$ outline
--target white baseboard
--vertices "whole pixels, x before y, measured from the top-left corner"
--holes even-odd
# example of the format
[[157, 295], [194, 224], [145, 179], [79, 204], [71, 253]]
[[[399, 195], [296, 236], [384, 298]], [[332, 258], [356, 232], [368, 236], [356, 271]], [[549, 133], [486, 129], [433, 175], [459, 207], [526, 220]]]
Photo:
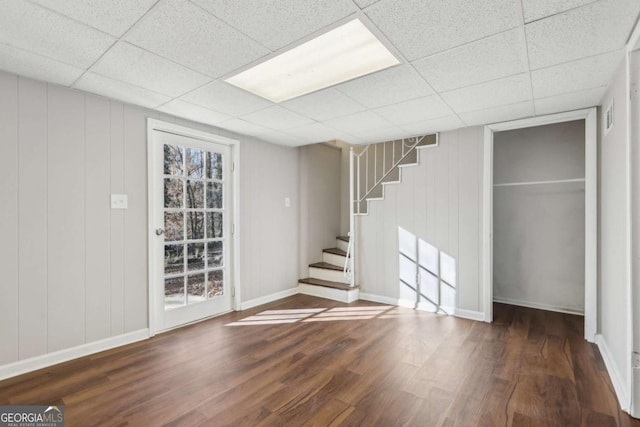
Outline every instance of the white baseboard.
[[349, 291], [338, 289], [320, 286], [311, 285], [303, 283], [299, 283], [298, 288], [298, 293], [323, 298], [346, 303], [350, 303], [359, 300], [359, 288], [350, 289]]
[[604, 337], [600, 334], [596, 334], [595, 341], [599, 349], [611, 380], [620, 406], [623, 411], [628, 412], [630, 411], [629, 404], [629, 398], [627, 390], [624, 384], [623, 376], [617, 366]]
[[240, 303], [240, 310], [246, 310], [254, 307], [272, 302], [281, 299], [294, 295], [298, 293], [298, 289], [299, 288], [295, 287], [271, 294], [250, 300]]
[[389, 297], [372, 294], [360, 292], [359, 299], [362, 300], [374, 302], [382, 304], [393, 305], [399, 306], [399, 300]]
[[578, 315], [584, 316], [584, 311], [567, 308], [541, 303], [524, 301], [512, 299], [497, 297], [494, 296], [493, 300], [494, 302], [518, 306], [557, 312], [569, 314]]
[[68, 361], [129, 344], [149, 338], [149, 328], [136, 331], [96, 341], [67, 349], [62, 350], [0, 366], [0, 380], [6, 379]]
[[457, 317], [463, 318], [476, 321], [485, 321], [485, 313], [483, 312], [475, 311], [471, 310], [467, 310], [456, 308], [454, 311], [453, 315]]

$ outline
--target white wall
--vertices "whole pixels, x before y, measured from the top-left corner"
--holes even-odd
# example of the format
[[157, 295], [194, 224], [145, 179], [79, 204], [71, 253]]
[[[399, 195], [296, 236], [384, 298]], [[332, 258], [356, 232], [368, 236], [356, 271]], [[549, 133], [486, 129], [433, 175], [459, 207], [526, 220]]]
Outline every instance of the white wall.
[[[579, 120], [494, 133], [493, 251], [493, 269], [494, 299], [498, 301], [580, 313], [584, 313], [585, 278], [585, 121]], [[557, 181], [547, 184], [505, 186], [505, 184], [540, 182]], [[581, 178], [583, 182], [556, 182]]]
[[481, 262], [482, 180], [483, 129], [479, 126], [441, 133], [438, 147], [421, 149], [418, 166], [403, 168], [401, 184], [385, 186], [385, 201], [372, 201], [369, 206], [369, 215], [358, 218], [357, 271], [361, 273], [358, 279], [362, 292], [394, 299], [401, 298], [402, 286], [399, 281], [398, 226], [456, 259], [457, 263], [457, 308], [477, 312], [483, 311], [481, 296]]
[[[0, 72], [0, 139], [2, 146], [0, 174], [0, 196], [3, 206], [0, 210], [0, 269], [3, 275], [0, 286], [0, 365], [147, 328], [147, 188], [146, 119], [152, 117], [241, 140], [241, 217], [242, 247], [241, 260], [243, 301], [295, 287], [299, 275], [296, 263], [282, 261], [296, 259], [298, 240], [297, 182], [298, 168], [297, 150], [274, 145], [81, 92]], [[110, 209], [110, 193], [123, 193], [129, 195], [129, 207], [126, 211]], [[286, 210], [282, 201], [286, 194], [292, 198], [292, 207]]]
[[[599, 300], [600, 311], [599, 316], [600, 321], [599, 330], [611, 357], [610, 361], [613, 365], [614, 372], [609, 371], [615, 384], [617, 373], [625, 391], [629, 388], [629, 358], [627, 344], [627, 338], [629, 330], [627, 301], [630, 297], [627, 287], [627, 242], [630, 232], [627, 228], [627, 165], [626, 142], [627, 137], [626, 78], [626, 68], [623, 62], [616, 73], [600, 105], [607, 106], [613, 98], [615, 103], [614, 116], [614, 127], [607, 136], [602, 135], [599, 144], [599, 167], [600, 171], [599, 194], [599, 217], [600, 221], [599, 240], [599, 285], [600, 289]], [[629, 403], [621, 402], [624, 406]]]
[[[632, 290], [633, 300], [633, 348], [635, 352], [640, 353], [640, 142], [640, 49], [631, 53], [630, 58], [631, 112], [631, 146], [632, 198], [632, 264], [633, 286]], [[633, 416], [640, 418], [640, 368], [636, 367], [634, 371], [634, 397]]]
[[299, 268], [301, 277], [308, 277], [308, 267], [310, 263], [322, 261], [322, 250], [326, 248], [333, 248], [336, 244], [336, 238], [340, 233], [341, 209], [341, 159], [342, 151], [339, 147], [322, 144], [315, 144], [299, 147], [300, 219], [300, 231]]

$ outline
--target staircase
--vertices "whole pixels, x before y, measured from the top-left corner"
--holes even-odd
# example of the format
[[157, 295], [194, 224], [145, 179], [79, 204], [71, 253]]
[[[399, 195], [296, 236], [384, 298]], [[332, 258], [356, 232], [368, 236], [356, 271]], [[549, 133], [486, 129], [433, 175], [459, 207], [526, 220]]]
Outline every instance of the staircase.
[[419, 165], [419, 148], [436, 147], [438, 143], [438, 134], [427, 135], [372, 144], [356, 151], [352, 150], [350, 156], [350, 198], [352, 202], [350, 209], [350, 236], [337, 236], [336, 247], [322, 250], [322, 262], [309, 264], [309, 277], [298, 280], [298, 293], [326, 298], [347, 303], [355, 301], [359, 298], [359, 287], [355, 283], [353, 267], [353, 258], [354, 246], [355, 217], [367, 215], [370, 201], [384, 200], [384, 189], [386, 185], [401, 183], [402, 168]]
[[351, 287], [350, 285], [351, 281], [349, 276], [344, 273], [344, 267], [346, 262], [349, 236], [338, 236], [336, 239], [336, 247], [332, 248], [324, 249], [322, 255], [322, 262], [313, 263], [309, 265], [309, 277], [299, 280], [298, 285], [298, 293], [326, 298], [347, 303], [358, 300], [359, 290], [357, 286]]

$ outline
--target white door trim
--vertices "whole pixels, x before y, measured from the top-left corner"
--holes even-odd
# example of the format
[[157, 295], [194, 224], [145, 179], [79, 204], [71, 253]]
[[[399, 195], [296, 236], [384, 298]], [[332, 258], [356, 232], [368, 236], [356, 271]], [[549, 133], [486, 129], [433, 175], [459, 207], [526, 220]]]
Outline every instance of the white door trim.
[[154, 336], [158, 331], [159, 319], [155, 299], [157, 291], [156, 281], [157, 261], [152, 255], [152, 249], [154, 245], [153, 212], [153, 198], [159, 184], [154, 181], [153, 158], [153, 131], [161, 131], [214, 143], [223, 144], [229, 146], [231, 150], [233, 163], [232, 170], [232, 177], [233, 235], [233, 261], [230, 269], [233, 288], [232, 306], [233, 310], [239, 310], [241, 298], [240, 292], [241, 288], [240, 263], [240, 236], [239, 205], [240, 177], [239, 154], [240, 148], [238, 140], [233, 139], [175, 124], [154, 119], [147, 118], [147, 168], [148, 190], [147, 210], [148, 238], [148, 285], [149, 335]]
[[597, 219], [597, 108], [579, 110], [525, 119], [488, 125], [484, 129], [484, 148], [483, 165], [484, 169], [483, 190], [483, 219], [482, 228], [483, 250], [483, 273], [482, 278], [484, 310], [484, 320], [491, 323], [493, 319], [493, 244], [492, 235], [493, 213], [493, 133], [497, 132], [577, 120], [585, 120], [585, 339], [590, 342], [594, 342], [597, 329], [597, 273], [597, 232], [598, 228]]

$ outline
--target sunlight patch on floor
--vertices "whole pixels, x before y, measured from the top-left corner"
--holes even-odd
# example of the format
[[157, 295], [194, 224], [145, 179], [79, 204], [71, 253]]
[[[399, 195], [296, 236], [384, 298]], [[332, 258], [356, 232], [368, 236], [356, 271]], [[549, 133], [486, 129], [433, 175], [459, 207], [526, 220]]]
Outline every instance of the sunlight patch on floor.
[[334, 321], [357, 320], [369, 320], [377, 318], [389, 318], [388, 314], [394, 314], [398, 307], [392, 306], [360, 306], [356, 307], [337, 307], [328, 309], [326, 308], [302, 309], [267, 310], [247, 317], [238, 321], [227, 324], [226, 326], [262, 325], [285, 324], [289, 324], [299, 322], [319, 322]]

